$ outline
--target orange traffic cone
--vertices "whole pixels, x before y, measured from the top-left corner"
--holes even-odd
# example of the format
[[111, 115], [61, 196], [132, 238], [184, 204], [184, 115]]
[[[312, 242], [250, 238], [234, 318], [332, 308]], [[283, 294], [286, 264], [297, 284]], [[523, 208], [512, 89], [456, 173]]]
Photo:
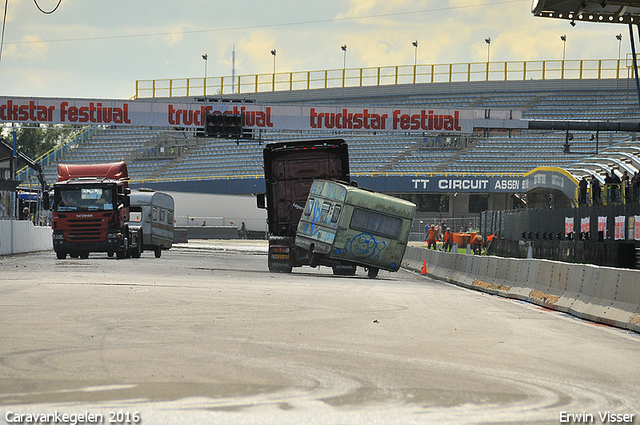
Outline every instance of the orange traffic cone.
[[422, 275], [426, 275], [427, 273], [426, 260], [424, 260], [423, 263], [422, 270], [421, 268], [421, 273]]

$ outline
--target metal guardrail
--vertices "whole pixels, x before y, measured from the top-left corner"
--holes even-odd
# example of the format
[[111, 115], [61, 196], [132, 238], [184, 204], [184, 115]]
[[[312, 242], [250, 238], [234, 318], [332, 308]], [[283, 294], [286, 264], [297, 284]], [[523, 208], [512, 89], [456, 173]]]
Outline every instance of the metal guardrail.
[[355, 68], [240, 75], [234, 76], [166, 79], [137, 80], [135, 98], [164, 98], [215, 95], [244, 94], [273, 91], [304, 90], [323, 88], [376, 86], [386, 85], [449, 82], [534, 80], [563, 79], [607, 79], [628, 77], [633, 66], [633, 56], [628, 54], [626, 59], [551, 60], [429, 64]]

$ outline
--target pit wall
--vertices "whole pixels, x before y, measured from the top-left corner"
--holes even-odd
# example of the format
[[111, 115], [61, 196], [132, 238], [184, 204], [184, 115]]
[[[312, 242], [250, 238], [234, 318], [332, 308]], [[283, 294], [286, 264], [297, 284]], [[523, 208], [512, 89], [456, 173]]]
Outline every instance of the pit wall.
[[51, 227], [45, 226], [35, 226], [30, 220], [0, 220], [0, 255], [8, 255], [29, 252], [48, 250], [53, 250], [52, 239], [52, 231]]
[[520, 259], [458, 254], [438, 251], [415, 247], [408, 247], [403, 260], [403, 267], [420, 273], [426, 271], [427, 276], [472, 289], [510, 298], [526, 301], [550, 309], [561, 311], [583, 319], [640, 332], [640, 270], [623, 269], [536, 259]]

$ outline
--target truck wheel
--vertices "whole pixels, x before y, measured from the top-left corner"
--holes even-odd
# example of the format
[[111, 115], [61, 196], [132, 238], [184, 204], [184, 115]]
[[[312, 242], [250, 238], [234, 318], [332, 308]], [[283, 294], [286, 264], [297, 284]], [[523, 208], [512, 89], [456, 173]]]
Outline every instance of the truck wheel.
[[155, 246], [154, 248], [154, 252], [155, 258], [160, 258], [161, 256], [161, 247], [159, 246]]
[[376, 278], [378, 274], [379, 270], [379, 269], [374, 267], [370, 267], [369, 269], [368, 267], [368, 277], [372, 279]]
[[66, 252], [56, 252], [57, 259], [58, 259], [62, 260], [66, 258]]
[[82, 259], [88, 259], [89, 257], [89, 253], [87, 252], [83, 253], [82, 253], [78, 256]]
[[108, 251], [107, 254], [108, 257], [111, 258], [114, 256], [114, 252], [112, 251]]
[[134, 247], [132, 247], [131, 252], [131, 257], [136, 259], [141, 257], [141, 248], [139, 244]]
[[122, 248], [121, 248], [116, 251], [116, 258], [118, 259], [122, 259], [126, 258], [126, 251]]

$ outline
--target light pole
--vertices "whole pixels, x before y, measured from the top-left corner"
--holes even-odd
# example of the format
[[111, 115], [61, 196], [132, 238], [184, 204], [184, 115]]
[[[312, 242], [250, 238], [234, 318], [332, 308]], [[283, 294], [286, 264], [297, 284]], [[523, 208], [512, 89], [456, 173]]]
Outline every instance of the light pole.
[[616, 34], [616, 39], [618, 40], [619, 44], [618, 61], [620, 61], [621, 57], [621, 48], [622, 34], [618, 34], [617, 36]]
[[276, 49], [270, 50], [273, 57], [273, 72], [272, 87], [272, 91], [275, 91], [276, 73]]
[[341, 50], [343, 51], [343, 70], [346, 70], [346, 60], [347, 50], [347, 46], [346, 44], [341, 46]]
[[270, 50], [273, 57], [273, 73], [275, 76], [276, 70], [276, 49]]
[[202, 58], [204, 61], [204, 66], [205, 70], [204, 75], [204, 88], [203, 90], [205, 97], [206, 95], [207, 82], [206, 84], [207, 77], [207, 68], [208, 58], [208, 54], [204, 54], [203, 53]]
[[617, 38], [619, 46], [618, 53], [617, 72], [617, 74], [616, 78], [619, 78], [621, 55], [621, 47], [622, 35], [621, 33], [616, 35], [616, 40]]
[[417, 41], [413, 41], [412, 44], [414, 47], [414, 67], [417, 66], [417, 57], [418, 45], [418, 41], [416, 40]]
[[563, 53], [562, 57], [563, 65], [564, 67], [564, 63], [566, 55], [566, 46], [567, 36], [565, 35], [561, 35], [560, 38], [563, 42]]
[[487, 45], [487, 63], [491, 62], [490, 61], [490, 52], [491, 38], [489, 37], [485, 39], [485, 41]]

